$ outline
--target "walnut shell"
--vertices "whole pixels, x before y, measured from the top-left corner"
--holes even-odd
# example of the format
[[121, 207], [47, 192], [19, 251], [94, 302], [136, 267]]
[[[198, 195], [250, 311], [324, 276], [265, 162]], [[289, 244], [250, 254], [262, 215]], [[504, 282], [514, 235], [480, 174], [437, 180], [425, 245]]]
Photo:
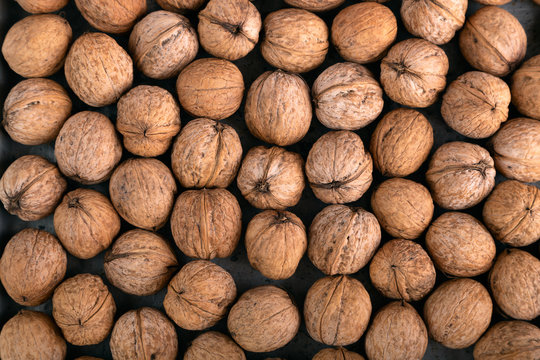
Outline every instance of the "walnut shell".
[[128, 47], [136, 67], [146, 76], [155, 79], [167, 79], [176, 76], [186, 66], [193, 61], [199, 48], [199, 45], [196, 32], [187, 18], [182, 15], [160, 10], [150, 13], [134, 26], [134, 28], [130, 35]]
[[444, 144], [437, 149], [430, 160], [429, 167], [426, 173], [426, 179], [431, 191], [434, 200], [442, 208], [455, 210], [466, 209], [478, 204], [489, 195], [495, 184], [495, 177], [496, 173], [493, 160], [488, 151], [476, 144], [455, 141]]
[[0, 259], [0, 280], [8, 295], [17, 303], [24, 306], [36, 306], [47, 300], [52, 294], [54, 289], [61, 281], [65, 275], [67, 263], [66, 253], [56, 238], [48, 232], [31, 228], [27, 228], [14, 235], [7, 243]]
[[117, 235], [120, 230], [120, 218], [116, 212], [109, 199], [104, 195], [94, 190], [80, 188], [66, 194], [61, 202], [56, 209], [54, 215], [54, 223], [55, 231], [62, 244], [70, 254], [82, 259], [90, 259], [109, 247], [113, 240]]
[[183, 13], [184, 12], [196, 10], [202, 6], [207, 0], [156, 0], [159, 6], [166, 10], [171, 11]]
[[514, 180], [509, 180], [498, 184], [485, 202], [483, 210], [483, 217], [484, 223], [494, 236], [498, 240], [511, 246], [518, 247], [530, 245], [540, 239], [540, 203], [536, 202], [537, 197], [540, 197], [539, 190], [536, 186], [524, 184]]
[[294, 206], [299, 202], [305, 185], [303, 169], [303, 158], [298, 154], [275, 146], [271, 148], [267, 148], [263, 146], [257, 146], [250, 149], [244, 159], [238, 174], [237, 181], [237, 185], [242, 194], [251, 205], [260, 209], [269, 209], [284, 210], [285, 208]]
[[15, 0], [26, 12], [34, 14], [45, 13], [50, 13], [55, 12], [61, 9], [66, 6], [69, 0]]
[[242, 349], [229, 337], [221, 333], [214, 331], [210, 331], [202, 334], [194, 339], [184, 355], [183, 360], [214, 360], [220, 358], [230, 360], [246, 360], [246, 357]]
[[528, 253], [524, 251], [516, 249], [506, 249], [498, 257], [489, 275], [489, 281], [492, 293], [496, 303], [504, 313], [513, 318], [521, 320], [533, 320], [540, 315], [540, 260]]
[[60, 328], [65, 338], [69, 343], [79, 346], [98, 344], [104, 340], [109, 334], [113, 325], [116, 306], [113, 298], [107, 287], [103, 282], [99, 276], [88, 274], [79, 274], [64, 281], [56, 288], [52, 299], [53, 311], [53, 317]]
[[365, 343], [366, 353], [369, 359], [373, 360], [386, 359], [422, 359], [426, 351], [428, 343], [427, 329], [422, 319], [415, 309], [408, 303], [401, 301], [395, 301], [383, 307], [376, 315], [369, 329], [366, 334]]
[[125, 233], [117, 239], [110, 250], [104, 256], [104, 268], [106, 277], [112, 285], [129, 294], [144, 296], [155, 294], [167, 285], [178, 266], [178, 262], [174, 253], [167, 241], [157, 234], [139, 229], [135, 229]]
[[121, 97], [117, 105], [117, 113], [116, 128], [122, 135], [125, 148], [132, 153], [139, 156], [152, 157], [161, 155], [167, 151], [171, 144], [173, 137], [177, 135], [180, 130], [181, 123], [180, 114], [180, 109], [172, 95], [165, 89], [155, 86], [140, 85], [134, 88]]
[[57, 15], [50, 14], [27, 16], [13, 25], [6, 34], [2, 46], [2, 53], [10, 68], [19, 75], [29, 78], [34, 77], [47, 77], [52, 75], [58, 71], [62, 66], [72, 38], [72, 30], [67, 20]]
[[285, 3], [291, 6], [301, 8], [310, 11], [317, 12], [321, 12], [330, 10], [335, 8], [341, 5], [345, 0], [285, 0]]
[[160, 160], [135, 158], [126, 160], [118, 166], [112, 175], [109, 184], [109, 189], [111, 200], [119, 215], [132, 225], [148, 230], [157, 230], [165, 224], [173, 207], [174, 197], [177, 190], [176, 184], [173, 176], [169, 169]]
[[382, 89], [372, 73], [364, 66], [348, 62], [333, 64], [321, 73], [314, 82], [312, 92], [317, 119], [325, 126], [332, 129], [357, 130], [366, 126], [376, 119], [382, 111], [384, 103]]
[[501, 124], [507, 120], [511, 95], [509, 87], [504, 81], [499, 78], [486, 73], [475, 71], [465, 73], [459, 77], [449, 85], [443, 97], [441, 108], [441, 114], [447, 125], [462, 135], [473, 138], [485, 138], [494, 134], [499, 128]]
[[228, 329], [232, 337], [243, 349], [253, 352], [269, 352], [281, 348], [291, 341], [297, 333], [301, 323], [300, 314], [293, 300], [287, 292], [273, 285], [267, 285], [250, 289], [241, 296], [231, 309], [227, 321]]
[[527, 46], [527, 38], [524, 30], [520, 23], [512, 14], [505, 10], [496, 6], [486, 6], [481, 8], [468, 18], [459, 38], [459, 45], [463, 56], [472, 67], [499, 77], [505, 76], [515, 69], [523, 59], [525, 55]]
[[525, 182], [533, 182], [540, 181], [540, 121], [526, 118], [517, 118], [509, 121], [495, 134], [491, 141], [493, 149], [495, 164], [498, 171], [507, 178], [514, 179]]
[[424, 249], [419, 244], [409, 240], [399, 239], [394, 239], [383, 245], [374, 256], [369, 268], [369, 272], [372, 283], [384, 296], [393, 299], [402, 299], [406, 301], [417, 301], [423, 298], [433, 289], [436, 279], [436, 273], [435, 268], [430, 258]]
[[356, 273], [367, 264], [374, 254], [380, 243], [381, 233], [379, 223], [373, 214], [358, 207], [353, 208], [343, 205], [331, 205], [326, 207], [316, 215], [311, 224], [309, 231], [309, 238], [308, 255], [312, 263], [320, 270], [327, 275], [348, 274]]
[[540, 120], [540, 55], [537, 55], [526, 61], [512, 76], [512, 103], [515, 105], [519, 112], [529, 117]]
[[52, 213], [61, 199], [62, 195], [66, 188], [67, 184], [65, 180], [56, 166], [40, 156], [34, 155], [25, 155], [14, 161], [5, 171], [0, 179], [0, 200], [3, 204], [5, 209], [12, 215], [17, 215], [21, 220], [28, 221], [33, 221], [41, 219]]
[[[503, 5], [508, 3], [512, 1], [513, 0], [473, 0], [476, 2], [485, 5]], [[532, 0], [534, 1], [536, 0]]]
[[146, 13], [147, 8], [145, 0], [116, 0], [112, 2], [108, 0], [75, 0], [75, 4], [82, 15], [91, 26], [101, 31], [111, 33], [124, 33], [130, 30], [138, 18]]
[[449, 67], [449, 61], [443, 49], [423, 39], [412, 38], [399, 42], [390, 49], [387, 55], [381, 62], [381, 71], [380, 80], [386, 94], [394, 101], [404, 106], [423, 108], [430, 106], [438, 99], [438, 95], [446, 87], [446, 77]]
[[83, 184], [95, 184], [108, 180], [121, 158], [122, 152], [122, 147], [112, 122], [104, 115], [98, 112], [84, 111], [71, 116], [65, 123], [60, 131], [56, 140], [54, 152], [60, 171], [66, 176]]
[[229, 308], [236, 297], [236, 286], [233, 278], [228, 272], [219, 266], [207, 260], [196, 260], [187, 263], [172, 279], [169, 283], [163, 305], [168, 316], [180, 327], [187, 330], [203, 330], [214, 325], [225, 316]]
[[226, 188], [232, 183], [238, 171], [242, 158], [242, 147], [239, 136], [233, 127], [213, 120], [201, 118], [190, 121], [183, 129], [174, 142], [171, 158], [172, 170], [182, 186], [186, 188], [211, 188], [215, 187]]
[[28, 310], [21, 310], [5, 323], [0, 334], [0, 357], [7, 360], [14, 359], [40, 359], [61, 360], [65, 359], [67, 347], [65, 341], [62, 337], [58, 328], [49, 316], [40, 312]]
[[211, 0], [203, 10], [199, 12], [198, 34], [200, 39], [201, 45], [211, 55], [233, 61], [242, 58], [252, 51], [259, 39], [259, 34], [262, 25], [260, 14], [255, 6], [248, 0]]
[[473, 345], [487, 329], [491, 320], [493, 306], [488, 292], [483, 285], [474, 280], [466, 278], [447, 280], [435, 290], [426, 301], [424, 307], [424, 318], [431, 337], [436, 341], [451, 349], [462, 349]]
[[117, 101], [125, 91], [131, 87], [133, 80], [133, 63], [127, 52], [111, 37], [102, 33], [84, 33], [73, 43], [67, 56], [64, 68], [66, 80], [73, 91], [82, 101], [91, 106], [96, 107], [106, 106]]
[[364, 148], [361, 138], [356, 134], [350, 131], [331, 131], [320, 137], [313, 145], [308, 154], [305, 171], [311, 188], [317, 198], [326, 203], [337, 204], [348, 203], [360, 199], [370, 186], [372, 182], [373, 161], [370, 154]]
[[403, 177], [411, 174], [418, 170], [428, 157], [434, 142], [433, 128], [425, 116], [416, 110], [403, 108], [399, 108], [389, 112], [380, 120], [371, 137], [370, 148], [375, 166], [383, 176], [394, 177]]
[[242, 101], [244, 89], [244, 83], [242, 74], [238, 68], [232, 63], [226, 60], [213, 58], [205, 58], [196, 60], [184, 68], [180, 73], [177, 80], [176, 87], [180, 103], [187, 112], [196, 117], [204, 117], [216, 120], [222, 120], [234, 114], [239, 108]]
[[386, 50], [395, 40], [397, 33], [397, 21], [391, 10], [386, 6], [373, 2], [361, 2], [347, 7], [339, 12], [332, 22], [331, 35], [332, 42], [339, 54], [346, 60], [362, 64], [377, 61], [383, 56]]
[[423, 185], [407, 179], [397, 178], [393, 178], [383, 182], [374, 192], [371, 199], [371, 206], [382, 228], [391, 236], [410, 240], [418, 238], [428, 226], [432, 219], [434, 208], [433, 201], [429, 192]]
[[473, 354], [475, 360], [492, 360], [504, 358], [506, 355], [515, 359], [529, 359], [540, 358], [540, 328], [532, 324], [522, 321], [502, 321], [491, 327], [480, 339], [475, 345]]
[[178, 337], [174, 326], [170, 320], [161, 312], [156, 309], [148, 307], [143, 307], [136, 310], [132, 310], [125, 313], [118, 319], [112, 331], [110, 342], [111, 353], [114, 360], [130, 359], [137, 360], [157, 359], [164, 360], [175, 360], [178, 352]]
[[316, 353], [312, 360], [365, 360], [364, 357], [355, 352], [349, 351], [344, 348], [341, 347], [337, 348], [329, 348], [323, 349]]
[[68, 94], [62, 86], [55, 82], [48, 79], [37, 78], [22, 81], [11, 89], [4, 103], [2, 125], [10, 137], [15, 141], [25, 145], [40, 145], [51, 141], [55, 139], [62, 126], [71, 113], [72, 103]]
[[494, 240], [482, 223], [472, 216], [464, 213], [456, 212], [447, 212], [432, 222], [425, 236], [427, 250], [440, 270], [448, 275], [459, 277], [473, 277], [484, 273], [490, 269], [494, 261], [496, 253], [496, 248]]
[[260, 272], [266, 277], [275, 280], [287, 279], [295, 273], [297, 267], [307, 248], [307, 237], [305, 227], [301, 219], [291, 212], [286, 211], [266, 210], [254, 216], [248, 224], [245, 235], [245, 243], [248, 259], [252, 267]]
[[308, 333], [313, 339], [326, 345], [339, 346], [351, 344], [359, 340], [367, 327], [372, 310], [369, 294], [358, 280], [344, 275], [332, 277], [325, 277], [318, 280], [311, 286], [306, 295], [304, 306], [304, 316]]
[[190, 257], [209, 260], [217, 257], [222, 258], [230, 256], [235, 249], [239, 241], [241, 233], [242, 211], [235, 196], [225, 189], [203, 189], [185, 191], [178, 197], [171, 216], [171, 226], [172, 234], [176, 244], [184, 254]]

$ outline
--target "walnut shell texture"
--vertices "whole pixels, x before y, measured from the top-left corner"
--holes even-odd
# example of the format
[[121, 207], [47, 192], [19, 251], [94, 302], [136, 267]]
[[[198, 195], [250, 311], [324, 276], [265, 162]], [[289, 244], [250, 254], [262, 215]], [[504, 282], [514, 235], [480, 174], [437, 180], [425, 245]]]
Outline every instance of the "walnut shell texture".
[[344, 348], [340, 347], [338, 348], [327, 348], [323, 349], [316, 353], [312, 360], [365, 360], [364, 357], [357, 353], [349, 351]]
[[130, 30], [138, 18], [147, 12], [146, 0], [116, 0], [112, 2], [108, 0], [75, 0], [76, 5], [82, 15], [91, 26], [101, 31], [111, 33], [124, 33]]
[[214, 360], [220, 358], [230, 360], [247, 360], [243, 350], [229, 337], [221, 333], [214, 331], [210, 331], [202, 334], [194, 339], [184, 355], [183, 360]]
[[196, 10], [202, 6], [207, 0], [156, 0], [159, 6], [166, 10], [171, 11], [183, 13], [184, 12]]
[[540, 358], [540, 329], [535, 325], [522, 321], [503, 321], [496, 324], [489, 329], [475, 345], [473, 354], [475, 360], [494, 360], [506, 357], [511, 357], [515, 359], [529, 359]]
[[69, 0], [15, 0], [26, 12], [34, 14], [45, 13], [50, 13], [55, 12], [61, 9], [66, 6]]
[[526, 61], [512, 76], [512, 102], [517, 108], [519, 112], [529, 117], [540, 120], [540, 55], [537, 55]]
[[285, 3], [292, 6], [304, 9], [309, 11], [316, 12], [321, 12], [330, 10], [335, 8], [342, 4], [346, 0], [285, 0]]

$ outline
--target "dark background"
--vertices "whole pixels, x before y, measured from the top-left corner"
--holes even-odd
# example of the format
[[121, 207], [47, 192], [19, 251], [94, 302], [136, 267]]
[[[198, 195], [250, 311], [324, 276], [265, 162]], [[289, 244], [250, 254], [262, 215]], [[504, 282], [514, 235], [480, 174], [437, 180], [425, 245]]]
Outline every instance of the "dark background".
[[[249, 265], [243, 240], [230, 258], [213, 260], [230, 272], [235, 279], [239, 295], [251, 288], [259, 285], [272, 284], [282, 287], [291, 293], [301, 310], [307, 290], [323, 274], [313, 266], [305, 255], [294, 276], [286, 280], [274, 281], [265, 278]], [[128, 310], [150, 305], [163, 311], [162, 303], [166, 289], [153, 296], [139, 297], [126, 294], [110, 285], [103, 274], [103, 253], [90, 260], [80, 260], [68, 254], [68, 265], [66, 278], [85, 272], [100, 275], [109, 287], [117, 305], [117, 318]], [[518, 0], [502, 6], [520, 20], [528, 36], [527, 59], [540, 53], [540, 7], [529, 0]], [[264, 359], [271, 356], [292, 359], [309, 359], [325, 345], [312, 341], [302, 323], [299, 333], [287, 346], [271, 353], [262, 354], [246, 353], [248, 359]], [[18, 157], [28, 154], [40, 155], [54, 162], [54, 143], [37, 146], [26, 146], [13, 142], [2, 129], [0, 133], [0, 169], [1, 173]], [[430, 121], [434, 129], [435, 142], [432, 152], [445, 142], [460, 140], [477, 143], [486, 146], [487, 140], [477, 141], [463, 137], [446, 126], [440, 115], [440, 100], [427, 109], [419, 109]], [[23, 228], [35, 227], [54, 233], [52, 215], [39, 221], [24, 222], [0, 209], [0, 248], [4, 247], [10, 237]], [[265, 71], [273, 68], [263, 60], [258, 46], [244, 58], [234, 62], [242, 72], [247, 90], [252, 82]], [[314, 217], [325, 205], [314, 196], [310, 188], [306, 187], [300, 203], [289, 210], [298, 215], [308, 227]], [[473, 70], [461, 56], [456, 36], [450, 43], [442, 46], [451, 62], [447, 80], [448, 84], [464, 72]], [[0, 41], [2, 41], [8, 28], [27, 14], [13, 0], [0, 0]], [[472, 347], [462, 350], [450, 350], [430, 340], [425, 359], [472, 359]], [[239, 111], [231, 117], [223, 121], [236, 129], [240, 136], [245, 155], [250, 147], [263, 144], [249, 133], [243, 120], [243, 104]], [[57, 13], [70, 21], [75, 38], [86, 32], [94, 31], [77, 10], [74, 2], [70, 1], [67, 7]], [[73, 113], [85, 110], [99, 111], [107, 115], [114, 123], [116, 115], [116, 105], [96, 109], [84, 104], [71, 92], [61, 70], [51, 78], [65, 87], [69, 92], [73, 102]], [[328, 130], [313, 118], [310, 130], [303, 140], [287, 149], [300, 153], [305, 159], [313, 143]], [[108, 340], [94, 346], [78, 347], [68, 344], [68, 360], [84, 354], [111, 359]], [[373, 305], [372, 317], [379, 309], [390, 301], [377, 292], [369, 281], [368, 266], [352, 276], [362, 281], [370, 294]], [[2, 104], [10, 88], [24, 79], [12, 72], [2, 58], [0, 65], [0, 100]], [[0, 286], [0, 326], [23, 308], [10, 299], [4, 289]], [[310, 86], [322, 71], [337, 62], [343, 61], [331, 45], [326, 61], [317, 69], [302, 75]], [[243, 199], [235, 183], [228, 188], [237, 198], [243, 210], [243, 231], [249, 221], [259, 210], [253, 208]], [[175, 78], [163, 81], [152, 80], [135, 71], [134, 86], [142, 84], [158, 85], [175, 94]], [[254, 0], [255, 4], [264, 19], [268, 13], [287, 6], [280, 0]], [[186, 331], [176, 327], [179, 339], [179, 359], [191, 341], [202, 332]], [[412, 37], [405, 29], [399, 17], [400, 0], [392, 0], [387, 3], [397, 17], [399, 29], [397, 42]], [[349, 205], [361, 206], [371, 211], [369, 201], [373, 188], [385, 179], [374, 169], [374, 181], [369, 191], [358, 201]], [[330, 28], [333, 19], [342, 8], [357, 2], [349, 0], [337, 9], [320, 14]], [[365, 144], [369, 144], [369, 138], [376, 125], [377, 121], [358, 132]], [[407, 177], [425, 184], [424, 174], [428, 164], [424, 164], [416, 173]], [[346, 348], [364, 354], [364, 336], [356, 343]], [[50, 300], [32, 309], [51, 314], [52, 306]], [[385, 96], [385, 105], [382, 115], [399, 106]], [[481, 219], [482, 204], [464, 211]], [[129, 33], [121, 36], [112, 35], [126, 50]], [[173, 243], [168, 222], [159, 232]], [[226, 318], [211, 329], [227, 333]], [[89, 187], [108, 194], [108, 182]], [[174, 246], [181, 266], [190, 260]], [[379, 78], [379, 66], [378, 62], [366, 66]], [[158, 158], [170, 167], [170, 150]], [[499, 310], [495, 308], [492, 324], [504, 319]], [[474, 13], [481, 5], [471, 1], [467, 15]], [[524, 249], [538, 257], [538, 243]], [[152, 0], [148, 0], [148, 12], [160, 9]], [[193, 118], [182, 111], [181, 117], [183, 126]], [[193, 13], [186, 15], [196, 28], [197, 15]], [[68, 192], [82, 185], [69, 180]], [[421, 301], [412, 303], [421, 315], [423, 305]], [[441, 273], [437, 273], [437, 285], [448, 278]], [[123, 220], [121, 233], [133, 228]], [[487, 286], [487, 276], [483, 275], [475, 278]], [[197, 58], [210, 57], [201, 47]], [[434, 219], [444, 212], [436, 205]], [[510, 119], [519, 115], [511, 106]], [[383, 232], [383, 243], [390, 240], [390, 236]], [[133, 156], [124, 150], [123, 160]], [[501, 243], [497, 243], [498, 253], [505, 247]], [[503, 180], [502, 176], [497, 175], [497, 183]], [[424, 246], [424, 240], [422, 236], [418, 241]]]

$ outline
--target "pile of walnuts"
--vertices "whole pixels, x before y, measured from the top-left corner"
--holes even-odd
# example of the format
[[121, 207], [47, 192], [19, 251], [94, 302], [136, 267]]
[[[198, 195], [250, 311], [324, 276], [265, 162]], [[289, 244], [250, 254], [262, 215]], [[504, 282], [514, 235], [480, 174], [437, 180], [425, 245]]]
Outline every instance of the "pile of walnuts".
[[[540, 359], [540, 329], [531, 322], [540, 316], [540, 262], [536, 243], [540, 238], [540, 155], [540, 54], [532, 54], [526, 62], [527, 36], [520, 22], [501, 6], [508, 0], [476, 0], [485, 6], [466, 17], [468, 0], [446, 2], [402, 0], [399, 22], [391, 9], [378, 2], [349, 3], [342, 0], [285, 0], [286, 6], [261, 16], [255, 0], [157, 0], [150, 13], [145, 0], [15, 0], [29, 15], [14, 24], [4, 36], [1, 53], [12, 71], [24, 78], [10, 90], [4, 102], [2, 124], [9, 137], [29, 151], [7, 167], [0, 178], [0, 200], [7, 212], [28, 223], [51, 216], [55, 234], [29, 226], [6, 242], [0, 261], [0, 281], [8, 296], [21, 307], [35, 307], [52, 299], [52, 315], [26, 308], [3, 324], [0, 334], [0, 359], [65, 359], [70, 345], [85, 346], [108, 342], [112, 359], [246, 359], [250, 352], [294, 356], [280, 351], [302, 331], [315, 340], [307, 351], [315, 360], [364, 359], [359, 353], [343, 348], [361, 341], [354, 351], [363, 351], [368, 359], [422, 359], [430, 338], [453, 350], [474, 346], [474, 359]], [[212, 259], [231, 257], [242, 242], [250, 266], [268, 280], [250, 290]], [[321, 272], [302, 299], [296, 299], [277, 282], [294, 277], [304, 255]], [[112, 288], [134, 296], [150, 296], [162, 291], [162, 306], [118, 310]], [[442, 48], [454, 38], [471, 69], [448, 81], [453, 65]], [[246, 66], [234, 62], [250, 54], [261, 54], [267, 70], [246, 84]], [[64, 6], [77, 8], [91, 30], [74, 38], [70, 22], [62, 16]], [[89, 260], [100, 254], [104, 264], [98, 274], [69, 272], [69, 261]], [[429, 107], [439, 112], [454, 140], [438, 146], [436, 120], [418, 110]], [[305, 198], [326, 206], [311, 219], [293, 213], [310, 204]], [[32, 146], [54, 143], [54, 157], [35, 156]], [[240, 110], [251, 137], [236, 133], [243, 125], [225, 121]], [[177, 334], [178, 328], [201, 332], [191, 343]], [[317, 80], [308, 84], [301, 74], [310, 72]], [[316, 140], [315, 125], [328, 129]], [[210, 329], [220, 322], [229, 334]], [[330, 22], [318, 16], [330, 10]], [[399, 31], [408, 39], [395, 42]], [[193, 259], [181, 264], [177, 255]], [[246, 213], [258, 212], [246, 223]], [[327, 64], [332, 55], [340, 62]]]

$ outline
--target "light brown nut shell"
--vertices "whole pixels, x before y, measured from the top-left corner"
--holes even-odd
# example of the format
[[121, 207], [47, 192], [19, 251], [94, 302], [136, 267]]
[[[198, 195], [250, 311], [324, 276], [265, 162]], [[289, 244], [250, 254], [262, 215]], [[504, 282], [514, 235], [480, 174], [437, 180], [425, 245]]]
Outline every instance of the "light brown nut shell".
[[99, 276], [90, 274], [79, 274], [64, 281], [55, 289], [52, 301], [53, 309], [53, 317], [60, 328], [65, 338], [69, 343], [79, 346], [98, 344], [104, 340], [109, 334], [113, 325], [116, 306], [113, 298], [107, 287]]
[[69, 0], [15, 0], [25, 11], [33, 14], [46, 13], [50, 13], [55, 12], [61, 9], [66, 6]]
[[181, 13], [196, 10], [202, 6], [207, 0], [156, 0], [159, 6], [166, 10], [170, 11], [179, 12]]
[[202, 334], [195, 338], [184, 354], [183, 360], [214, 360], [220, 358], [230, 360], [247, 360], [243, 350], [229, 337], [221, 333], [214, 331], [210, 331]]
[[225, 189], [186, 190], [178, 197], [171, 216], [171, 231], [176, 244], [183, 253], [189, 257], [210, 260], [217, 257], [222, 258], [230, 256], [235, 249], [240, 239], [242, 215], [241, 209], [235, 196]]
[[363, 65], [347, 62], [331, 65], [319, 75], [313, 84], [312, 93], [317, 119], [325, 126], [332, 129], [357, 130], [366, 126], [376, 119], [382, 111], [384, 103], [382, 89], [372, 73]]
[[462, 349], [473, 345], [487, 329], [490, 324], [493, 306], [488, 291], [477, 281], [466, 278], [448, 280], [438, 287], [430, 296], [424, 304], [424, 318], [431, 337], [436, 341], [451, 349]]
[[23, 80], [11, 89], [4, 103], [2, 125], [10, 137], [15, 141], [25, 145], [40, 145], [51, 141], [55, 139], [62, 126], [71, 113], [72, 103], [66, 90], [60, 85], [52, 80], [41, 78]]
[[157, 234], [145, 230], [135, 229], [125, 233], [118, 238], [104, 257], [104, 269], [106, 277], [112, 285], [129, 294], [144, 296], [155, 294], [166, 286], [172, 276], [177, 269], [178, 263], [175, 255], [167, 241]]
[[5, 209], [12, 215], [17, 215], [22, 221], [33, 221], [41, 219], [52, 213], [61, 199], [62, 195], [66, 188], [67, 184], [65, 180], [56, 166], [40, 156], [34, 155], [25, 155], [14, 161], [5, 171], [0, 179], [0, 200], [3, 204]]
[[[506, 4], [512, 1], [510, 0], [473, 0], [476, 2], [485, 5], [498, 5], [498, 6]], [[534, 1], [536, 0], [532, 0]]]
[[54, 152], [60, 171], [66, 176], [83, 184], [93, 184], [100, 183], [109, 179], [115, 167], [121, 159], [122, 153], [122, 146], [112, 122], [104, 115], [98, 112], [84, 111], [71, 116], [65, 123], [60, 131], [56, 140]]
[[293, 300], [287, 292], [275, 286], [267, 285], [254, 288], [245, 292], [231, 309], [227, 321], [228, 329], [232, 337], [243, 349], [253, 352], [269, 352], [281, 348], [291, 341], [297, 333], [301, 322], [300, 314]]
[[130, 30], [138, 18], [147, 12], [146, 0], [117, 0], [113, 1], [107, 0], [75, 0], [76, 5], [82, 15], [91, 26], [101, 31], [112, 33], [124, 33]]
[[269, 209], [284, 210], [285, 208], [294, 206], [299, 202], [305, 185], [303, 169], [303, 159], [299, 154], [291, 152], [279, 147], [266, 148], [262, 146], [258, 146], [250, 149], [244, 159], [238, 174], [237, 181], [237, 185], [242, 194], [251, 205], [260, 209]]
[[285, 0], [285, 3], [292, 6], [315, 12], [321, 12], [330, 10], [337, 7], [342, 4], [346, 0]]
[[540, 55], [537, 55], [526, 61], [512, 76], [512, 103], [515, 105], [519, 112], [529, 117], [540, 120]]
[[475, 345], [473, 355], [475, 360], [494, 360], [501, 359], [506, 357], [516, 359], [531, 359], [540, 358], [540, 329], [535, 325], [522, 321], [502, 321], [491, 327], [480, 339]]
[[380, 171], [383, 176], [396, 177], [402, 177], [407, 176], [418, 170], [427, 158], [433, 145], [434, 140], [433, 129], [431, 125], [424, 115], [414, 109], [399, 108], [388, 113], [380, 120], [371, 137], [370, 149], [375, 167]]
[[309, 229], [309, 237], [308, 256], [312, 263], [320, 270], [327, 275], [348, 274], [356, 273], [367, 264], [374, 254], [380, 243], [381, 237], [381, 232], [379, 224], [375, 216], [371, 213], [361, 208], [353, 208], [343, 205], [331, 205], [326, 207], [315, 216]]
[[27, 16], [13, 25], [6, 34], [2, 45], [2, 54], [11, 69], [18, 74], [26, 78], [37, 77], [47, 77], [52, 75], [58, 71], [62, 66], [72, 38], [72, 30], [67, 20], [57, 15], [50, 14]]
[[310, 92], [307, 83], [298, 75], [285, 72], [281, 70], [268, 71], [259, 76], [252, 84], [247, 94], [244, 114], [246, 124], [250, 132], [257, 138], [269, 143], [281, 146], [291, 145], [301, 140], [307, 133], [310, 127], [312, 115]]
[[329, 348], [323, 349], [316, 353], [312, 360], [365, 360], [364, 357], [357, 353], [353, 352], [341, 347], [337, 348]]
[[132, 310], [125, 313], [118, 319], [112, 331], [110, 342], [110, 347], [113, 360], [129, 359], [134, 360], [146, 360], [150, 359], [171, 360], [176, 359], [178, 352], [178, 337], [173, 323], [161, 312], [156, 309], [148, 307], [143, 307], [136, 310]]

